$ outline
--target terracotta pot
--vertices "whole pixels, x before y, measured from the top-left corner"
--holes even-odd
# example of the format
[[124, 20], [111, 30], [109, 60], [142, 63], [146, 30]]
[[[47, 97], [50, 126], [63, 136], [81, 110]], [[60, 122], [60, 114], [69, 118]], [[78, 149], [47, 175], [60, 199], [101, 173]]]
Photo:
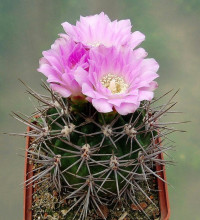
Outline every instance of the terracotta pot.
[[[32, 195], [33, 191], [32, 184], [26, 187], [26, 184], [24, 184], [24, 194], [23, 209], [24, 220], [32, 220], [32, 209], [31, 211], [32, 203]], [[25, 158], [24, 175], [24, 182], [29, 179], [33, 176], [32, 167], [33, 165], [30, 163], [28, 157], [27, 159], [28, 153], [27, 151], [30, 145], [31, 138], [30, 137], [26, 137], [26, 147]], [[27, 130], [29, 132], [31, 129], [29, 126]]]
[[[159, 194], [159, 201], [161, 216], [160, 220], [169, 220], [170, 214], [170, 207], [169, 200], [168, 187], [166, 183], [161, 180], [157, 178]], [[167, 181], [166, 178], [166, 173], [165, 166], [157, 164], [156, 165], [156, 170], [158, 171], [158, 175], [164, 180]], [[162, 152], [159, 156], [159, 159], [164, 159], [163, 154]], [[162, 172], [159, 172], [160, 171]]]
[[[169, 220], [170, 214], [170, 209], [168, 191], [168, 187], [166, 183], [157, 178], [159, 194], [159, 200], [161, 217], [160, 220]], [[32, 184], [30, 184], [27, 188], [24, 184], [24, 220], [32, 220], [32, 209], [31, 211], [32, 203], [32, 195], [33, 191]], [[27, 157], [27, 152], [26, 150], [25, 157], [25, 161], [24, 178], [24, 182], [33, 176], [32, 167], [33, 165], [30, 163], [28, 158]], [[162, 172], [158, 172], [158, 175], [163, 179], [166, 181], [166, 175], [165, 166], [156, 164], [156, 170]], [[30, 145], [30, 139], [28, 136], [26, 139], [26, 149], [28, 149]], [[162, 152], [159, 156], [159, 159], [163, 159], [163, 155]], [[28, 128], [28, 131], [30, 131], [30, 128]]]

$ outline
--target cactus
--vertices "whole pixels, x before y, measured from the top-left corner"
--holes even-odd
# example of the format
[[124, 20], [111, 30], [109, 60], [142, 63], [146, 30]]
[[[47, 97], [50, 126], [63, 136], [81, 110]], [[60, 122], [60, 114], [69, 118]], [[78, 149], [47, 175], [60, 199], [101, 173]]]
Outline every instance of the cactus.
[[171, 92], [165, 94], [155, 100], [153, 91], [157, 88], [157, 84], [154, 80], [158, 77], [159, 64], [152, 58], [146, 59], [147, 53], [143, 48], [136, 48], [146, 37], [138, 31], [132, 33], [130, 20], [116, 21], [111, 22], [107, 15], [102, 12], [98, 15], [82, 17], [75, 27], [67, 22], [62, 24], [67, 34], [61, 34], [49, 50], [43, 52], [38, 71], [48, 77], [49, 86], [43, 83], [43, 87], [48, 91], [49, 96], [39, 94], [26, 85], [28, 93], [40, 103], [35, 108], [35, 112], [30, 116], [13, 113], [15, 118], [30, 127], [30, 131], [18, 135], [31, 137], [31, 144], [28, 150], [28, 158], [38, 165], [33, 171], [35, 175], [25, 182], [28, 188], [32, 183], [40, 185], [47, 180], [61, 194], [65, 191], [65, 199], [76, 199], [68, 212], [77, 207], [77, 212], [82, 211], [78, 219], [86, 219], [89, 211], [93, 209], [99, 212], [104, 220], [106, 217], [99, 206], [105, 205], [110, 206], [128, 201], [138, 204], [135, 195], [136, 190], [141, 192], [151, 203], [155, 204], [140, 185], [141, 181], [145, 182], [149, 191], [151, 190], [148, 181], [151, 176], [163, 180], [155, 169], [155, 164], [165, 165], [173, 163], [172, 161], [159, 159], [159, 155], [173, 148], [173, 146], [165, 144], [161, 147], [161, 142], [169, 139], [166, 135], [179, 130], [167, 126], [178, 122], [161, 123], [160, 118], [169, 113], [176, 113], [170, 109], [175, 105], [172, 101], [177, 92], [163, 105], [155, 106], [156, 102]]
[[171, 127], [166, 126], [173, 123], [162, 123], [158, 120], [164, 115], [177, 112], [169, 111], [176, 103], [171, 102], [176, 93], [170, 99], [166, 104], [156, 107], [152, 105], [162, 97], [155, 99], [151, 102], [147, 101], [143, 102], [137, 110], [133, 113], [123, 116], [116, 112], [106, 113], [100, 113], [88, 102], [79, 99], [73, 100], [69, 98], [65, 99], [53, 91], [45, 84], [42, 85], [50, 94], [50, 96], [40, 95], [27, 86], [29, 95], [30, 94], [39, 101], [39, 105], [34, 109], [36, 110], [30, 117], [14, 113], [12, 116], [32, 129], [28, 132], [18, 134], [32, 138], [31, 144], [28, 150], [28, 158], [39, 164], [40, 172], [35, 175], [25, 183], [28, 186], [33, 183], [40, 185], [46, 179], [49, 172], [48, 181], [61, 193], [64, 188], [67, 193], [65, 199], [76, 198], [76, 201], [68, 211], [77, 206], [82, 206], [81, 219], [85, 219], [90, 208], [92, 207], [100, 212], [105, 220], [106, 219], [99, 206], [103, 204], [109, 205], [123, 200], [127, 198], [137, 204], [137, 202], [134, 196], [136, 190], [140, 191], [151, 202], [153, 202], [140, 186], [140, 180], [145, 181], [149, 190], [148, 183], [149, 175], [153, 175], [163, 181], [155, 170], [155, 163], [164, 165], [173, 163], [172, 161], [158, 159], [158, 155], [163, 152], [173, 149], [173, 145], [160, 146], [162, 137], [162, 142], [166, 139], [168, 134], [178, 130]]

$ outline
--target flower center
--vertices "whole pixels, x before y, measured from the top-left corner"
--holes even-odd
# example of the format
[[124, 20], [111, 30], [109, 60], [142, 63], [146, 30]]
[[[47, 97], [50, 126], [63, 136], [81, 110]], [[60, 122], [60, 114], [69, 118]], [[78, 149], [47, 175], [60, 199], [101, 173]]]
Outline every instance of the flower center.
[[108, 73], [110, 74], [108, 74], [101, 79], [100, 81], [102, 85], [110, 90], [112, 94], [119, 94], [123, 93], [127, 90], [128, 86], [128, 85], [122, 77], [112, 74]]
[[99, 42], [92, 42], [94, 43], [89, 43], [87, 44], [88, 46], [97, 47], [101, 45], [101, 43]]

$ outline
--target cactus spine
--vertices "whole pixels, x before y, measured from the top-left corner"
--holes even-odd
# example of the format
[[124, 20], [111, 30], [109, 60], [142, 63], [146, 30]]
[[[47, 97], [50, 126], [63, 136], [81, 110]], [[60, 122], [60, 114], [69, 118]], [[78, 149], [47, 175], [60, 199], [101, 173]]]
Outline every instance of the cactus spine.
[[164, 165], [173, 163], [171, 161], [158, 159], [159, 154], [173, 148], [170, 144], [161, 146], [160, 138], [164, 141], [167, 135], [178, 130], [166, 126], [175, 123], [162, 123], [158, 120], [165, 114], [172, 113], [171, 108], [176, 104], [171, 102], [174, 94], [166, 104], [156, 107], [151, 106], [159, 99], [149, 102], [143, 102], [140, 107], [136, 112], [123, 116], [115, 112], [103, 114], [96, 111], [90, 103], [78, 99], [74, 100], [62, 98], [51, 90], [45, 83], [43, 87], [49, 92], [50, 96], [40, 95], [27, 86], [27, 92], [39, 101], [39, 105], [35, 107], [36, 111], [29, 117], [14, 113], [13, 116], [20, 121], [31, 127], [31, 131], [19, 134], [25, 136], [29, 136], [33, 139], [28, 151], [28, 158], [40, 165], [40, 172], [26, 182], [27, 187], [34, 182], [39, 185], [47, 178], [61, 194], [64, 188], [65, 190], [67, 199], [77, 198], [69, 211], [77, 206], [81, 212], [80, 219], [85, 219], [91, 207], [99, 211], [104, 219], [106, 219], [99, 206], [103, 204], [109, 205], [122, 201], [124, 198], [137, 203], [134, 195], [136, 190], [141, 191], [153, 204], [153, 202], [143, 190], [140, 186], [140, 180], [145, 181], [149, 189], [148, 182], [149, 176], [153, 175], [161, 179], [161, 178], [155, 170], [155, 163]]

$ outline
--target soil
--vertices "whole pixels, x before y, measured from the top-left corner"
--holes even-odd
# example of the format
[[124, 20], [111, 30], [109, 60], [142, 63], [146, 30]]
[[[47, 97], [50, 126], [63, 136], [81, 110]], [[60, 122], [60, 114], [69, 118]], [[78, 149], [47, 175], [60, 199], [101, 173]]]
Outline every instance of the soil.
[[[156, 205], [156, 206], [150, 201], [139, 191], [136, 192], [136, 199], [140, 205], [140, 207], [135, 204], [129, 203], [129, 205], [123, 206], [119, 204], [115, 209], [112, 207], [102, 206], [100, 207], [103, 213], [107, 218], [107, 220], [145, 220], [150, 219], [155, 220], [159, 220], [160, 213], [159, 206], [159, 197], [157, 189], [157, 181], [155, 177], [151, 176], [149, 180], [149, 186], [151, 191], [148, 190], [146, 182], [141, 182], [140, 184], [142, 188], [150, 198]], [[50, 220], [72, 220], [74, 217], [76, 212], [76, 208], [68, 213], [66, 212], [71, 206], [74, 202], [74, 200], [63, 200], [65, 194], [59, 194], [54, 188], [50, 187], [48, 181], [44, 181], [39, 188], [37, 185], [33, 186], [34, 188], [33, 202], [32, 206], [33, 216], [33, 220], [41, 220], [45, 219]], [[88, 214], [87, 220], [101, 220], [101, 214], [97, 212], [97, 213], [92, 209]], [[75, 220], [79, 219], [79, 213], [75, 219]], [[144, 211], [146, 214], [149, 218], [145, 217]], [[61, 204], [60, 201], [62, 200], [64, 201]]]

